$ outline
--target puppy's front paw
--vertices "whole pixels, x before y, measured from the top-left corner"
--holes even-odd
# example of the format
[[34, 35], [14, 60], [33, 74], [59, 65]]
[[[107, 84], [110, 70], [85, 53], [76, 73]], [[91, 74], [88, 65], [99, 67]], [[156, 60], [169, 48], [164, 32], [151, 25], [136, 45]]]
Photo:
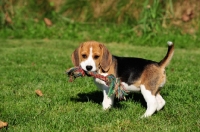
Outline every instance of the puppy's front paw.
[[101, 104], [103, 105], [103, 109], [106, 110], [110, 109], [112, 106], [112, 102], [110, 101], [105, 101]]

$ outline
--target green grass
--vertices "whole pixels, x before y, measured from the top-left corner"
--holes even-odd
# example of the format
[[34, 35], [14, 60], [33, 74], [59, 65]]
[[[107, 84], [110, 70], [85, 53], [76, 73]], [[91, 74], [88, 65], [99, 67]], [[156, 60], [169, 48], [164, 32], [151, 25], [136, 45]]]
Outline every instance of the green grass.
[[199, 39], [200, 32], [193, 35], [181, 33], [178, 29], [174, 28], [175, 29], [159, 29], [162, 31], [157, 33], [152, 31], [145, 34], [141, 36], [136, 35], [135, 30], [136, 27], [132, 25], [126, 25], [120, 24], [122, 25], [112, 24], [101, 24], [103, 23], [95, 24], [72, 23], [68, 23], [61, 20], [61, 22], [51, 27], [47, 27], [41, 22], [37, 23], [31, 22], [24, 25], [26, 27], [22, 28], [23, 23], [16, 26], [12, 29], [8, 28], [4, 28], [0, 30], [0, 39], [54, 39], [76, 41], [81, 42], [89, 40], [101, 40], [102, 42], [111, 43], [111, 42], [124, 43], [134, 45], [160, 47], [164, 47], [162, 42], [167, 42], [168, 40], [175, 41], [176, 47], [181, 48], [200, 48], [200, 37]]
[[[168, 80], [161, 93], [166, 101], [166, 105], [163, 110], [146, 119], [140, 119], [140, 116], [146, 111], [146, 106], [142, 95], [134, 93], [129, 95], [126, 101], [115, 101], [114, 108], [108, 111], [103, 111], [101, 103], [102, 101], [102, 93], [96, 89], [91, 78], [86, 77], [76, 79], [73, 83], [69, 83], [64, 71], [72, 66], [70, 56], [74, 49], [78, 46], [79, 42], [75, 41], [57, 40], [0, 40], [0, 116], [0, 120], [10, 123], [8, 129], [10, 132], [29, 131], [97, 131], [101, 132], [104, 131], [156, 131], [200, 131], [200, 99], [199, 101], [200, 94], [199, 90], [200, 86], [199, 78], [200, 74], [200, 65], [199, 61], [200, 55], [200, 49], [182, 49], [176, 47], [174, 56], [170, 64], [167, 69], [167, 74]], [[113, 54], [124, 56], [134, 56], [160, 61], [164, 56], [167, 50], [166, 42], [162, 42], [162, 47], [152, 47], [136, 46], [119, 43], [106, 43], [106, 45]], [[35, 93], [36, 88], [42, 90], [44, 97], [37, 97]], [[6, 132], [6, 127], [1, 130]]]

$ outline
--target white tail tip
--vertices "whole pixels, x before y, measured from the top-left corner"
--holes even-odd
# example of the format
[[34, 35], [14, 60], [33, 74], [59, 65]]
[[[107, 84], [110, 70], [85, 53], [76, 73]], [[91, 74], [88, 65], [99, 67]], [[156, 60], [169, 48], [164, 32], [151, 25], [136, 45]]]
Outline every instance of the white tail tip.
[[169, 41], [166, 43], [170, 46], [173, 45], [173, 42]]

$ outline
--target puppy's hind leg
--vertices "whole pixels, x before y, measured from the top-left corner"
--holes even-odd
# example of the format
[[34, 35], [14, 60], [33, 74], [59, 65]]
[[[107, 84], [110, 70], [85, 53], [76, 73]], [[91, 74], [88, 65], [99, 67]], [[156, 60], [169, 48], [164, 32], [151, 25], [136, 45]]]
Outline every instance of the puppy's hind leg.
[[147, 109], [143, 116], [141, 117], [148, 117], [152, 115], [156, 110], [158, 106], [157, 102], [156, 97], [155, 95], [152, 95], [151, 91], [147, 90], [144, 85], [141, 85], [140, 88], [141, 88], [141, 92], [147, 104]]
[[166, 102], [165, 101], [160, 94], [159, 92], [156, 96], [157, 104], [158, 102], [157, 111], [161, 110], [164, 106]]

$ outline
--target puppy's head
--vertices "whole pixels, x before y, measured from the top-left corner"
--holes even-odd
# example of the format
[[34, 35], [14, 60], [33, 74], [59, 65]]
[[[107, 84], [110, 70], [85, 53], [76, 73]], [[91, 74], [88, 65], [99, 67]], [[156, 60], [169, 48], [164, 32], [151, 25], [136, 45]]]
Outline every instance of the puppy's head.
[[72, 54], [71, 58], [74, 65], [75, 66], [80, 66], [86, 71], [96, 71], [100, 69], [102, 69], [104, 71], [108, 71], [111, 65], [112, 61], [112, 56], [110, 52], [108, 50], [104, 45], [94, 41], [88, 41], [90, 42], [85, 42], [80, 45]]

